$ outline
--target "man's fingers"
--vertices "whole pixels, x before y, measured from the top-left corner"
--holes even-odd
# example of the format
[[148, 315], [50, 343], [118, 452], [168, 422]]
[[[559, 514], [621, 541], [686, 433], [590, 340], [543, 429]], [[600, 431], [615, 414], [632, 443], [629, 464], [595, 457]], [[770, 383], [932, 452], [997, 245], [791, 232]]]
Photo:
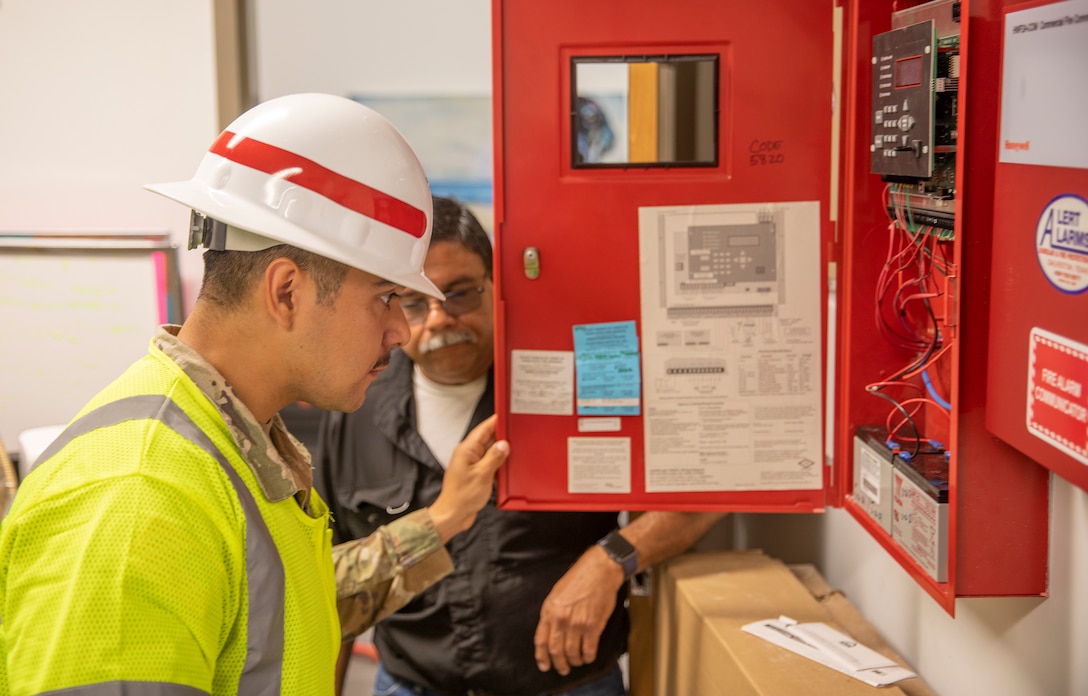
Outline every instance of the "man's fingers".
[[599, 645], [599, 633], [588, 632], [582, 636], [581, 645], [581, 654], [585, 664], [591, 663], [595, 661], [597, 656], [597, 652]]
[[551, 669], [552, 664], [548, 649], [548, 642], [550, 629], [546, 623], [542, 621], [538, 626], [534, 638], [534, 655], [538, 668], [542, 672], [546, 672]]
[[548, 652], [553, 666], [560, 675], [566, 676], [570, 671], [570, 665], [568, 659], [564, 638], [565, 632], [553, 632], [548, 643]]
[[565, 656], [568, 663], [573, 666], [580, 666], [594, 662], [596, 658], [599, 641], [600, 630], [588, 622], [588, 617], [583, 616], [579, 611], [566, 624], [564, 628], [565, 638]]
[[472, 453], [477, 457], [481, 456], [494, 441], [497, 421], [497, 415], [492, 415], [476, 426], [464, 439], [462, 445], [467, 446]]
[[559, 674], [566, 676], [570, 671], [570, 666], [567, 659], [564, 637], [567, 633], [560, 621], [542, 617], [534, 636], [534, 653], [538, 668], [542, 673], [554, 668]]
[[566, 660], [570, 666], [582, 666], [586, 661], [583, 654], [582, 645], [582, 637], [580, 631], [568, 630], [566, 633], [566, 638], [564, 647]]
[[492, 415], [474, 428], [455, 449], [454, 458], [459, 458], [480, 469], [487, 475], [493, 475], [506, 459], [510, 450], [508, 442], [504, 441], [495, 442], [495, 428], [497, 421], [497, 415]]
[[538, 628], [534, 638], [535, 656], [538, 668], [543, 672], [553, 668], [561, 675], [568, 675], [572, 667], [578, 667], [595, 661], [598, 642], [596, 637], [577, 629], [568, 622], [560, 620], [553, 623], [542, 621]]
[[507, 441], [498, 441], [489, 447], [487, 451], [478, 463], [486, 468], [490, 474], [494, 474], [497, 470], [506, 460], [510, 451], [509, 445]]

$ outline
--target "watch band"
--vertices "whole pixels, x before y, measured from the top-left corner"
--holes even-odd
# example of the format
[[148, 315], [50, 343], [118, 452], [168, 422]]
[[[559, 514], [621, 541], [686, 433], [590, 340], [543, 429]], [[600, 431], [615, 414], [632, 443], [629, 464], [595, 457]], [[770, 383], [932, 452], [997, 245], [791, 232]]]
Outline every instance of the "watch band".
[[622, 566], [626, 580], [634, 575], [638, 567], [638, 558], [637, 549], [616, 530], [610, 533], [597, 542], [613, 561]]

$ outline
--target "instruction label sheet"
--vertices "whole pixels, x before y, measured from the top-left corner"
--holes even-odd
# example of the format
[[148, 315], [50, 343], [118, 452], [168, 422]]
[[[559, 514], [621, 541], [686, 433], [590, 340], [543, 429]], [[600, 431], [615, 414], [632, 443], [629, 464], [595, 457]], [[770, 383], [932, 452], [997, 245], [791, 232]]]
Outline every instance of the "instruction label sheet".
[[652, 492], [822, 489], [821, 282], [819, 202], [800, 202], [639, 208], [643, 394], [646, 491]]

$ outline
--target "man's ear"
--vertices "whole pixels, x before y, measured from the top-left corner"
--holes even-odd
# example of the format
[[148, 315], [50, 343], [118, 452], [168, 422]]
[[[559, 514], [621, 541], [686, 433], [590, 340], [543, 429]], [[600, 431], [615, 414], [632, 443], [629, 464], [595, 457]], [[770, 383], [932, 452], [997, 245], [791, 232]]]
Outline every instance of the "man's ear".
[[274, 260], [267, 266], [262, 278], [261, 289], [262, 301], [272, 319], [283, 328], [290, 329], [296, 320], [299, 308], [304, 274], [295, 262], [288, 258], [281, 257]]

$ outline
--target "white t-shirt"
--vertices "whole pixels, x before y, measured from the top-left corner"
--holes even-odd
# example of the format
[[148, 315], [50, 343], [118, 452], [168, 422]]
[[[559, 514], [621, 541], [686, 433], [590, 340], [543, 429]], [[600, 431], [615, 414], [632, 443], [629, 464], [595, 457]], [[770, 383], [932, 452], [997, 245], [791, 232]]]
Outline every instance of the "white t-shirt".
[[422, 438], [443, 468], [447, 467], [455, 446], [463, 439], [477, 404], [486, 387], [487, 381], [486, 374], [466, 384], [456, 385], [439, 384], [427, 378], [417, 364], [414, 369], [413, 382], [417, 416], [417, 428]]

